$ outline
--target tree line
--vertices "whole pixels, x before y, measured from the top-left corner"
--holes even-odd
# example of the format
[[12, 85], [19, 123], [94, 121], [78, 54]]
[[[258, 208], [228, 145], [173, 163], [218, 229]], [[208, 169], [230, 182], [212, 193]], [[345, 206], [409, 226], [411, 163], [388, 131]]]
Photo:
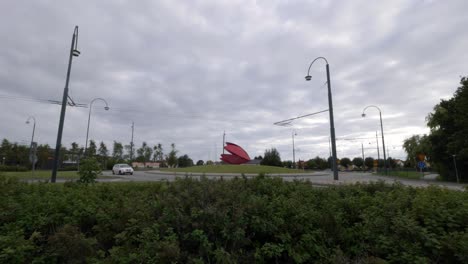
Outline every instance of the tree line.
[[[193, 166], [194, 162], [187, 154], [178, 156], [178, 151], [174, 143], [171, 144], [169, 150], [166, 154], [161, 143], [151, 146], [145, 142], [138, 148], [135, 149], [132, 145], [125, 145], [117, 141], [113, 141], [112, 152], [102, 140], [98, 145], [94, 140], [90, 140], [87, 149], [75, 142], [71, 143], [69, 148], [63, 146], [60, 151], [59, 162], [64, 168], [75, 169], [81, 159], [89, 157], [96, 158], [104, 169], [110, 169], [115, 163], [130, 163], [134, 161], [143, 163], [152, 162], [158, 162], [161, 167], [184, 167]], [[30, 147], [28, 146], [9, 141], [8, 139], [3, 139], [0, 148], [0, 163], [2, 170], [25, 170], [32, 167], [32, 163], [30, 159], [31, 153]], [[36, 163], [35, 167], [38, 169], [50, 169], [52, 165], [54, 157], [54, 149], [47, 144], [38, 144], [36, 151]], [[203, 165], [204, 161], [198, 161], [196, 165]]]
[[[260, 164], [263, 165], [283, 167], [289, 168], [306, 169], [316, 169], [321, 170], [331, 168], [332, 156], [327, 159], [317, 156], [313, 158], [306, 161], [302, 160], [297, 161], [295, 165], [293, 161], [288, 160], [282, 161], [279, 152], [274, 148], [265, 150], [264, 157], [260, 156], [253, 158], [256, 159], [261, 160]], [[342, 167], [346, 169], [354, 169], [365, 170], [374, 168], [374, 164], [378, 168], [384, 168], [385, 164], [383, 159], [376, 159], [372, 157], [367, 157], [364, 159], [361, 157], [355, 157], [351, 159], [347, 157], [342, 158], [337, 160], [338, 164]], [[387, 160], [387, 166], [390, 168], [395, 168], [400, 166], [395, 158], [388, 157]], [[409, 163], [405, 163], [406, 166], [409, 167]], [[374, 163], [377, 160], [377, 164]]]

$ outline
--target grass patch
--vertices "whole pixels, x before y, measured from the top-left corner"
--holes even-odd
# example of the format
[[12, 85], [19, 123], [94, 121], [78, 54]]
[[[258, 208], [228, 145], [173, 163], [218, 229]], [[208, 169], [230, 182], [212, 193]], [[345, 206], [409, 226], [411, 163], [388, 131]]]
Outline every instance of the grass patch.
[[280, 167], [269, 166], [257, 165], [259, 166], [249, 165], [208, 165], [204, 166], [195, 166], [184, 168], [162, 168], [161, 171], [182, 172], [207, 173], [246, 173], [246, 174], [250, 173], [254, 174], [263, 173], [304, 173], [303, 170], [292, 169]]
[[[32, 172], [31, 171], [21, 172], [0, 172], [1, 175], [8, 177], [19, 179], [39, 179], [43, 180], [50, 179], [51, 177], [52, 171], [50, 170], [38, 170], [34, 172], [34, 176], [32, 176]], [[79, 177], [76, 171], [58, 171], [57, 174], [57, 179], [78, 179]], [[97, 178], [109, 178], [109, 176], [102, 176], [102, 175]]]

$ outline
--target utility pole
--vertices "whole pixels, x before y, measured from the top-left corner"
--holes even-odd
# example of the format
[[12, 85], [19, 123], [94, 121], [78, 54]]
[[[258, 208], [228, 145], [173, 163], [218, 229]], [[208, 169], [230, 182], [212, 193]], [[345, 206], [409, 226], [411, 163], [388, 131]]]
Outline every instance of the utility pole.
[[294, 136], [297, 135], [295, 131], [292, 132], [292, 137], [293, 153], [293, 168], [296, 169], [295, 156], [295, 147]]
[[79, 57], [80, 53], [77, 49], [78, 35], [78, 26], [75, 26], [74, 33], [73, 33], [71, 45], [69, 57], [68, 67], [65, 86], [64, 89], [62, 102], [60, 118], [57, 137], [54, 159], [52, 174], [51, 178], [51, 182], [54, 183], [56, 182], [57, 169], [58, 169], [60, 154], [61, 143], [64, 123], [66, 109], [68, 97], [68, 88], [71, 70], [73, 56]]
[[223, 142], [222, 149], [222, 153], [225, 154], [224, 152], [225, 140], [225, 135], [226, 135], [224, 130], [223, 135]]
[[363, 163], [365, 158], [364, 151], [363, 143], [361, 143], [362, 153], [362, 155]]
[[134, 123], [132, 120], [132, 127], [131, 125], [132, 131], [130, 146], [130, 162], [132, 162], [133, 158], [133, 148], [134, 142], [133, 144], [134, 134]]
[[380, 159], [379, 144], [378, 143], [378, 133], [376, 130], [376, 138], [377, 148], [378, 162]]

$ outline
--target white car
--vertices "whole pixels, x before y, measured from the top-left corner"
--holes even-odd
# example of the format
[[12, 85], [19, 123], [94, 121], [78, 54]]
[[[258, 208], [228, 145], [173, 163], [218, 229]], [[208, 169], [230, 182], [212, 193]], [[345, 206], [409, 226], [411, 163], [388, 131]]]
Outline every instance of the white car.
[[124, 174], [128, 174], [133, 175], [134, 170], [133, 169], [132, 167], [127, 164], [115, 164], [112, 169], [112, 174], [120, 174], [118, 175]]

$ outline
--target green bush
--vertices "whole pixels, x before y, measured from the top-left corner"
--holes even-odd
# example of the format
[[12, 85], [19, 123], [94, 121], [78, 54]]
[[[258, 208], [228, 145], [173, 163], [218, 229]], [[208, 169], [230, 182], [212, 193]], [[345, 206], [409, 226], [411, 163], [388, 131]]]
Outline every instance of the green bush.
[[101, 174], [101, 167], [97, 160], [93, 158], [82, 159], [78, 173], [79, 177], [80, 177], [78, 181], [78, 182], [83, 183], [94, 183], [97, 177], [97, 176]]
[[0, 177], [0, 263], [23, 263], [27, 262], [46, 263], [68, 262], [109, 263], [306, 263], [416, 263], [468, 263], [468, 193], [432, 187], [423, 189], [377, 183], [315, 189], [305, 182], [284, 182], [279, 178], [257, 177], [250, 179], [243, 177], [231, 180], [179, 179], [173, 182], [129, 183], [108, 183], [100, 185], [28, 183]]
[[23, 166], [12, 166], [4, 165], [0, 165], [0, 171], [9, 172], [23, 172], [28, 171], [28, 168], [27, 168]]

